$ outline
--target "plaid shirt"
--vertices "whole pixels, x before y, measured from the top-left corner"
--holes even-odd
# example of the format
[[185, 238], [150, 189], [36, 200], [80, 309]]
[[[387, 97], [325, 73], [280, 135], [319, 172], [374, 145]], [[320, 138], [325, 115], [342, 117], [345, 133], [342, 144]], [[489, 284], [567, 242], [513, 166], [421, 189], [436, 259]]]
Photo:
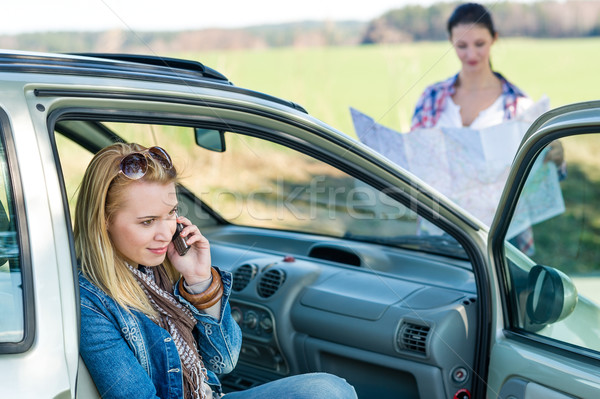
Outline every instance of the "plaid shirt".
[[[420, 128], [434, 128], [446, 106], [447, 98], [455, 93], [455, 84], [458, 78], [458, 73], [456, 75], [444, 81], [436, 83], [428, 87], [421, 96], [417, 103], [412, 120], [411, 131]], [[500, 80], [502, 84], [502, 93], [504, 97], [504, 120], [510, 120], [516, 116], [518, 99], [528, 97], [519, 89], [504, 78], [500, 73], [493, 72]], [[512, 239], [511, 242], [524, 253], [531, 256], [535, 253], [535, 249], [532, 230], [530, 226]]]
[[[444, 81], [432, 85], [427, 88], [421, 96], [417, 103], [412, 119], [411, 130], [422, 128], [431, 128], [435, 126], [446, 106], [447, 98], [455, 93], [455, 85], [458, 78], [458, 73], [456, 75]], [[500, 80], [502, 84], [502, 93], [504, 96], [504, 120], [508, 120], [515, 117], [517, 110], [517, 103], [519, 98], [527, 97], [523, 92], [504, 78], [500, 73], [493, 72]]]

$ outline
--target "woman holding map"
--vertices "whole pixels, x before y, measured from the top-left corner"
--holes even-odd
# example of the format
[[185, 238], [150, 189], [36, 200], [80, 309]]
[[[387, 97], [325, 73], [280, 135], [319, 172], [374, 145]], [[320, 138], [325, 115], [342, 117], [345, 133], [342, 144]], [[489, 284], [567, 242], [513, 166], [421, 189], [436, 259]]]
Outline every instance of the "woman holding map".
[[475, 129], [485, 127], [511, 119], [531, 105], [532, 101], [518, 88], [492, 69], [490, 59], [490, 51], [498, 36], [490, 14], [484, 6], [474, 3], [467, 3], [457, 7], [448, 20], [447, 27], [450, 40], [461, 63], [461, 69], [458, 74], [444, 81], [436, 83], [428, 87], [418, 100], [412, 120], [411, 129], [439, 127], [470, 127]]
[[[461, 69], [455, 76], [427, 87], [417, 102], [411, 124], [411, 131], [427, 128], [454, 128], [467, 127], [478, 130], [499, 124], [515, 118], [533, 104], [532, 100], [522, 91], [497, 72], [493, 71], [490, 60], [490, 51], [498, 36], [493, 23], [491, 15], [485, 7], [476, 3], [467, 3], [459, 6], [454, 10], [447, 23], [449, 38], [461, 63]], [[525, 253], [531, 253], [533, 242], [530, 228], [515, 238], [516, 245]], [[545, 160], [555, 162], [557, 166], [563, 167], [563, 149], [559, 142], [554, 142]]]

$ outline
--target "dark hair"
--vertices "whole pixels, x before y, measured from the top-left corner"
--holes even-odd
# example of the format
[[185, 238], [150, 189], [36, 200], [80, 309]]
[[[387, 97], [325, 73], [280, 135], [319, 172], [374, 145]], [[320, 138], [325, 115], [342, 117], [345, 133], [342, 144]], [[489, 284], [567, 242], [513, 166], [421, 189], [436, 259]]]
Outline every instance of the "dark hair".
[[481, 25], [488, 29], [493, 38], [496, 34], [496, 33], [490, 12], [482, 5], [477, 3], [467, 3], [459, 6], [454, 10], [447, 23], [447, 30], [449, 35], [451, 36], [451, 32], [454, 27], [461, 24], [476, 24]]

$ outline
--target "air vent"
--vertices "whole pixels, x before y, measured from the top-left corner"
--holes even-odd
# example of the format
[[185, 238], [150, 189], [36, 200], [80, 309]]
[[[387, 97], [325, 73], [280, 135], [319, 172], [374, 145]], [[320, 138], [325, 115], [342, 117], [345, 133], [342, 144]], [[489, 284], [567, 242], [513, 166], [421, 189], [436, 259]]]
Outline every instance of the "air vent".
[[255, 276], [257, 272], [257, 266], [250, 264], [245, 264], [240, 266], [234, 271], [233, 276], [233, 282], [232, 289], [235, 291], [240, 291], [244, 289]]
[[285, 280], [285, 274], [282, 270], [276, 269], [271, 269], [264, 273], [260, 280], [258, 284], [258, 293], [261, 297], [266, 298], [271, 297], [279, 288]]
[[424, 355], [426, 355], [427, 339], [431, 327], [408, 322], [404, 322], [400, 328], [398, 333], [397, 342], [400, 349], [413, 352]]

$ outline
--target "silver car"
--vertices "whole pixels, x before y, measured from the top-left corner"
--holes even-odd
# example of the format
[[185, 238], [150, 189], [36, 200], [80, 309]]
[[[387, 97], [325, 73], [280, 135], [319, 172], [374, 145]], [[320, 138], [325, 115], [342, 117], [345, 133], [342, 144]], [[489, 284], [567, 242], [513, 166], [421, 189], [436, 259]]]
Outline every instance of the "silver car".
[[[600, 102], [575, 104], [549, 111], [531, 125], [517, 153], [493, 222], [489, 228], [418, 178], [357, 141], [314, 118], [298, 104], [235, 86], [221, 73], [193, 61], [116, 54], [72, 55], [0, 52], [0, 204], [0, 396], [4, 398], [88, 398], [101, 397], [79, 356], [79, 302], [71, 218], [83, 172], [93, 153], [117, 140], [165, 147], [185, 176], [178, 188], [182, 213], [194, 222], [211, 241], [213, 263], [233, 273], [232, 313], [243, 331], [243, 348], [235, 371], [220, 378], [227, 393], [290, 375], [318, 370], [337, 374], [353, 384], [360, 398], [598, 398], [600, 390], [600, 156]], [[549, 190], [537, 176], [547, 148], [558, 139], [564, 148], [568, 174]], [[526, 255], [514, 245], [512, 232], [518, 224], [532, 231], [536, 250]], [[559, 209], [548, 217], [531, 217], [548, 209]], [[435, 233], [424, 233], [422, 225], [434, 226]]]

